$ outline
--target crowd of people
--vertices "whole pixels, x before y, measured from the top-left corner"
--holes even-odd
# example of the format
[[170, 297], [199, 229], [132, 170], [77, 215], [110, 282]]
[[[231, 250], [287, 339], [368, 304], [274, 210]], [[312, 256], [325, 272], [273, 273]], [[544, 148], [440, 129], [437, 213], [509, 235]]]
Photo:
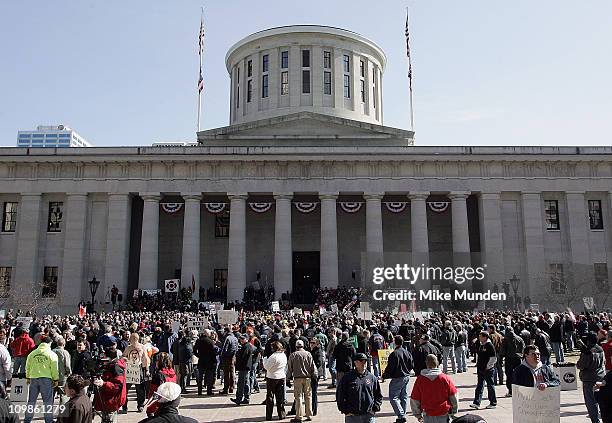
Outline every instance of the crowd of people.
[[[366, 321], [345, 310], [321, 314], [316, 310], [305, 316], [286, 311], [242, 311], [234, 323], [219, 325], [215, 312], [160, 307], [154, 311], [128, 310], [78, 316], [33, 316], [27, 328], [17, 312], [8, 311], [0, 324], [0, 397], [4, 398], [13, 378], [29, 379], [29, 404], [36, 404], [39, 394], [44, 405], [61, 404], [64, 410], [57, 417], [59, 422], [90, 422], [96, 413], [105, 421], [117, 421], [117, 414], [131, 412], [146, 413], [149, 422], [191, 421], [177, 413], [181, 394], [206, 395], [228, 395], [236, 407], [250, 404], [265, 376], [265, 419], [292, 417], [292, 421], [311, 421], [318, 413], [318, 392], [325, 384], [336, 391], [336, 405], [346, 422], [373, 422], [384, 403], [380, 384], [389, 382], [389, 402], [398, 423], [406, 422], [411, 414], [423, 422], [446, 422], [458, 413], [457, 388], [448, 374], [468, 372], [468, 365], [476, 365], [476, 387], [470, 408], [480, 409], [486, 384], [489, 409], [497, 407], [495, 385], [507, 385], [507, 396], [512, 396], [512, 384], [543, 390], [559, 385], [559, 379], [550, 364], [552, 357], [561, 366], [569, 353], [576, 349], [584, 399], [591, 423], [612, 421], [612, 329], [608, 313], [592, 314], [515, 312], [375, 313]], [[360, 292], [348, 290], [338, 299], [331, 290], [317, 293], [323, 304], [343, 304], [343, 300], [353, 301]], [[195, 327], [190, 324], [196, 315], [207, 317], [207, 325]], [[455, 420], [461, 422], [485, 420], [469, 413]], [[14, 419], [6, 405], [0, 399], [0, 413]], [[46, 408], [45, 423], [53, 422], [53, 407]], [[386, 349], [392, 350], [385, 364], [379, 355]], [[288, 403], [287, 388], [293, 388], [294, 400]], [[32, 421], [32, 413], [25, 413], [25, 423]], [[412, 375], [417, 378], [409, 389]]]

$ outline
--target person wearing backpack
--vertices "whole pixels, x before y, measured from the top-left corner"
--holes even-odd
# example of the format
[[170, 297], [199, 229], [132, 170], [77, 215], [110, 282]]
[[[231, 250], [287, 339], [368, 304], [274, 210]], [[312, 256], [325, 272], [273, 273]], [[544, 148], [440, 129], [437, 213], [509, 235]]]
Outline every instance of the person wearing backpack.
[[372, 334], [369, 341], [370, 347], [370, 352], [372, 359], [373, 374], [378, 378], [381, 376], [379, 356], [379, 350], [385, 349], [385, 343], [384, 339], [380, 333], [379, 335], [377, 328], [372, 328]]
[[443, 372], [446, 373], [448, 372], [448, 361], [450, 358], [453, 373], [456, 373], [456, 366], [454, 350], [455, 346], [455, 342], [457, 337], [456, 333], [452, 327], [451, 321], [446, 321], [440, 335], [440, 342], [442, 346], [443, 360]]
[[499, 357], [503, 363], [506, 376], [506, 386], [508, 390], [506, 397], [512, 397], [512, 387], [514, 370], [520, 365], [523, 357], [523, 353], [525, 346], [523, 339], [515, 334], [512, 327], [508, 326], [505, 331], [505, 336], [502, 342]]
[[540, 329], [536, 329], [536, 332], [534, 344], [538, 347], [541, 354], [541, 361], [543, 364], [550, 365], [550, 359], [552, 351], [552, 347], [551, 347], [549, 335], [544, 331]]

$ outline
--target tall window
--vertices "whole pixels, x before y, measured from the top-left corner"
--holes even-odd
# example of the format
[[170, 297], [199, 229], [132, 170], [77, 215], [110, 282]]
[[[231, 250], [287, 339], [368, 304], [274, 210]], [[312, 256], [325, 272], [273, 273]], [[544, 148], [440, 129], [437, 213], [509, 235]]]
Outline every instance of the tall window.
[[558, 201], [556, 200], [545, 200], [545, 207], [546, 229], [549, 230], [559, 230], [560, 228], [559, 218]]
[[365, 82], [362, 78], [360, 81], [361, 87], [361, 102], [364, 103], [365, 103], [366, 97], [365, 86]]
[[310, 93], [310, 71], [308, 70], [303, 70], [302, 73], [302, 93], [306, 94]]
[[250, 78], [247, 82], [247, 102], [251, 102], [252, 98], [252, 81]]
[[228, 270], [226, 269], [214, 269], [213, 278], [213, 283], [215, 288], [218, 289], [222, 289], [227, 287], [227, 276]]
[[269, 90], [268, 83], [268, 76], [267, 74], [262, 76], [262, 98], [267, 98], [269, 94], [268, 88]]
[[269, 54], [268, 56], [267, 54], [262, 56], [262, 72], [268, 72], [269, 68]]
[[302, 67], [310, 67], [310, 50], [302, 50]]
[[595, 287], [597, 292], [609, 292], [610, 286], [609, 287], [608, 274], [607, 263], [594, 263], [594, 271]]
[[557, 294], [565, 294], [567, 288], [567, 284], [565, 278], [563, 268], [563, 264], [557, 263], [549, 263], [549, 269], [551, 288], [552, 293]]
[[372, 99], [372, 104], [375, 109], [376, 107], [376, 97], [377, 99], [376, 92], [376, 69], [374, 66], [372, 74], [372, 94], [373, 92]]
[[365, 77], [365, 62], [362, 60], [360, 60], [360, 75], [361, 77]]
[[324, 75], [324, 85], [323, 83], [324, 90], [324, 94], [332, 95], [332, 83], [331, 72], [325, 70]]
[[56, 297], [57, 293], [58, 273], [58, 267], [44, 267], [44, 276], [42, 290], [42, 296], [45, 297], [52, 298]]
[[11, 277], [11, 273], [12, 267], [0, 267], [0, 298], [5, 298], [9, 297], [10, 293]]
[[346, 75], [345, 73], [344, 78], [344, 97], [346, 98], [350, 98], [350, 75]]
[[281, 73], [281, 95], [285, 95], [289, 94], [289, 84], [288, 73], [289, 72], [285, 71]]
[[17, 209], [18, 203], [16, 202], [5, 202], [3, 210], [2, 227], [2, 232], [15, 232], [16, 228]]
[[323, 60], [324, 68], [327, 69], [331, 69], [331, 52], [329, 51], [324, 51], [323, 54]]
[[235, 89], [236, 95], [236, 109], [239, 109], [240, 101], [240, 70], [237, 66], [236, 71], [236, 85]]
[[344, 55], [343, 58], [343, 68], [345, 73], [349, 73], [350, 71], [350, 58], [348, 55]]
[[49, 202], [48, 223], [48, 232], [61, 232], [61, 225], [63, 217], [63, 211], [62, 213], [63, 206], [63, 202]]
[[228, 210], [222, 212], [215, 215], [215, 237], [220, 238], [225, 238], [229, 236], [229, 229], [230, 215]]
[[252, 60], [248, 60], [247, 65], [247, 77], [251, 77], [252, 75], [253, 66], [252, 65]]
[[281, 54], [281, 68], [283, 69], [287, 69], [289, 66], [289, 52], [287, 51], [282, 51]]
[[603, 229], [603, 222], [602, 215], [601, 200], [589, 200], [588, 203], [590, 229]]

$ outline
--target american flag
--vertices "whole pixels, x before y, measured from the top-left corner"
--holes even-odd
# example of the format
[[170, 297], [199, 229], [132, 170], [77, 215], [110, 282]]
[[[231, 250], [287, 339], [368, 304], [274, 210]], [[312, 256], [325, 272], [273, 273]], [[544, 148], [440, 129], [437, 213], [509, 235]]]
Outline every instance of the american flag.
[[201, 55], [203, 54], [204, 46], [204, 42], [205, 32], [204, 27], [203, 12], [202, 10], [201, 21], [201, 22], [199, 34], [199, 54]]
[[408, 9], [407, 11], [406, 22], [405, 26], [406, 48], [407, 55], [409, 64], [408, 76], [410, 83], [411, 91], [412, 89], [412, 67], [411, 62], [410, 41], [409, 28]]
[[198, 92], [201, 93], [204, 87], [204, 85], [202, 73], [202, 69], [200, 67], [200, 71], [198, 83]]

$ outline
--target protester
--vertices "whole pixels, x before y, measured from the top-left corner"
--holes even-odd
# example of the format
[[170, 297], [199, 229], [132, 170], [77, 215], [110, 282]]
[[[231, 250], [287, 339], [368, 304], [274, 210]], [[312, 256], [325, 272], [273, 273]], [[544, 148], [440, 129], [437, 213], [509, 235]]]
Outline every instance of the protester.
[[263, 359], [263, 365], [266, 372], [266, 420], [272, 420], [272, 415], [274, 404], [276, 404], [279, 420], [283, 420], [286, 416], [284, 407], [285, 397], [284, 393], [286, 375], [285, 371], [287, 364], [287, 358], [285, 354], [283, 345], [279, 341], [274, 341], [271, 348], [273, 352], [270, 356]]
[[415, 375], [419, 375], [422, 370], [426, 368], [426, 357], [431, 354], [438, 356], [436, 357], [441, 357], [441, 351], [430, 342], [431, 340], [430, 336], [426, 334], [422, 334], [419, 339], [419, 346], [415, 349], [413, 353]]
[[[156, 370], [151, 379], [148, 398], [151, 399], [159, 386], [166, 382], [170, 382], [177, 383], [177, 377], [168, 353], [162, 352], [158, 354], [155, 368]], [[158, 407], [158, 402], [153, 402], [145, 409], [148, 416], [154, 415]]]
[[601, 344], [601, 346], [604, 352], [605, 362], [605, 368], [606, 372], [612, 371], [612, 330], [608, 330], [606, 336], [606, 341]]
[[595, 384], [594, 391], [594, 395], [595, 399], [598, 403], [601, 416], [603, 423], [612, 423], [612, 372], [608, 372], [604, 378], [604, 380]]
[[322, 369], [324, 369], [325, 361], [325, 356], [319, 342], [320, 342], [318, 338], [314, 337], [310, 340], [310, 350], [313, 360], [315, 366], [317, 370], [317, 375], [310, 378], [311, 385], [312, 405], [312, 415], [316, 417], [318, 410], [318, 394], [319, 376], [318, 372]]
[[108, 419], [114, 423], [117, 421], [117, 412], [127, 400], [126, 383], [125, 371], [126, 367], [125, 361], [119, 357], [116, 348], [116, 343], [112, 343], [104, 349], [105, 355], [110, 361], [104, 365], [102, 376], [93, 380], [95, 386], [93, 403], [95, 410], [101, 411], [103, 419]]
[[238, 350], [238, 340], [228, 328], [226, 328], [225, 337], [221, 351], [221, 363], [223, 374], [224, 387], [221, 393], [223, 395], [234, 393], [235, 381], [235, 372], [236, 354]]
[[236, 398], [231, 398], [229, 399], [237, 405], [250, 404], [251, 385], [250, 374], [252, 366], [254, 348], [248, 341], [247, 335], [240, 335], [239, 340], [240, 346], [235, 357], [235, 367], [238, 372], [237, 393]]
[[352, 343], [348, 340], [349, 336], [348, 332], [342, 332], [340, 342], [335, 347], [332, 354], [336, 369], [336, 380], [339, 384], [344, 375], [352, 369], [353, 365], [353, 358], [356, 354], [356, 350]]
[[354, 368], [350, 371], [338, 382], [338, 386], [336, 394], [336, 399], [338, 410], [345, 415], [345, 423], [375, 423], [375, 415], [381, 408], [383, 398], [378, 380], [374, 375], [369, 372], [366, 367], [367, 361], [367, 355], [360, 353], [354, 356]]
[[287, 378], [289, 381], [293, 381], [294, 388], [295, 408], [296, 414], [292, 422], [302, 422], [302, 400], [303, 398], [305, 408], [304, 415], [306, 421], [311, 421], [312, 413], [311, 403], [312, 405], [311, 379], [318, 377], [317, 368], [310, 352], [304, 350], [304, 344], [302, 340], [298, 339], [295, 344], [297, 350], [291, 354], [288, 359]]
[[477, 383], [474, 400], [470, 407], [474, 409], [480, 408], [485, 381], [487, 385], [489, 404], [486, 408], [496, 408], [497, 402], [493, 379], [494, 378], [496, 359], [497, 361], [495, 349], [489, 338], [489, 333], [483, 330], [479, 335], [479, 346], [477, 356]]
[[[126, 364], [129, 363], [133, 366], [140, 368], [140, 383], [134, 384], [136, 392], [137, 410], [140, 414], [144, 409], [145, 397], [145, 386], [144, 382], [148, 375], [150, 363], [149, 358], [146, 352], [144, 345], [140, 343], [140, 338], [138, 333], [131, 333], [129, 339], [129, 343], [123, 353]], [[128, 408], [128, 401], [127, 399], [123, 407], [123, 412], [127, 414]], [[132, 383], [126, 383], [126, 395], [129, 393]]]
[[[431, 354], [426, 357], [427, 369], [423, 369], [416, 379], [411, 395], [411, 405], [412, 411], [416, 418], [428, 423], [448, 422], [449, 415], [454, 415], [458, 409], [457, 390], [451, 379], [445, 374], [440, 371], [438, 361], [435, 355]], [[406, 422], [405, 418], [400, 422]]]
[[457, 323], [455, 330], [457, 335], [454, 347], [454, 351], [457, 368], [457, 373], [462, 373], [467, 371], [466, 357], [467, 349], [467, 332], [461, 323]]
[[196, 342], [193, 349], [194, 355], [198, 358], [196, 384], [197, 382], [198, 395], [201, 396], [203, 392], [203, 386], [206, 386], [207, 395], [214, 395], [213, 391], [215, 382], [215, 372], [217, 361], [217, 354], [214, 343], [211, 336], [211, 332], [209, 329], [205, 329]]
[[13, 375], [21, 374], [26, 372], [26, 359], [29, 353], [36, 348], [33, 339], [29, 336], [28, 332], [23, 330], [21, 327], [17, 327], [14, 331], [15, 339], [10, 344], [10, 349], [14, 362]]
[[598, 405], [594, 395], [594, 388], [597, 383], [603, 381], [605, 374], [604, 366], [605, 362], [603, 349], [597, 343], [597, 333], [589, 332], [586, 337], [586, 345], [581, 341], [578, 342], [578, 346], [581, 352], [576, 366], [579, 371], [579, 376], [582, 382], [583, 390], [583, 395], [586, 407], [588, 411], [589, 417], [592, 423], [599, 423], [599, 414]]
[[507, 327], [505, 331], [505, 336], [502, 342], [499, 358], [502, 362], [506, 376], [506, 386], [508, 391], [506, 395], [508, 397], [512, 396], [513, 375], [515, 370], [521, 363], [521, 359], [523, 358], [525, 346], [522, 338], [515, 335], [514, 331], [512, 327]]
[[10, 387], [12, 378], [11, 367], [12, 362], [10, 353], [9, 352], [4, 344], [0, 343], [0, 386], [6, 387]]
[[559, 386], [560, 382], [556, 374], [550, 366], [542, 363], [540, 360], [540, 353], [538, 347], [534, 345], [529, 345], [523, 349], [523, 360], [520, 365], [515, 368], [511, 377], [512, 383], [519, 386], [532, 387], [536, 388], [542, 391], [549, 387]]
[[181, 387], [177, 384], [173, 382], [165, 382], [158, 387], [153, 398], [157, 405], [155, 415], [142, 420], [140, 423], [197, 423], [197, 420], [192, 418], [180, 415], [178, 409], [180, 403]]
[[7, 396], [6, 391], [4, 386], [0, 384], [0, 418], [3, 423], [19, 423], [19, 416], [12, 410], [11, 403], [7, 400]]
[[71, 358], [69, 353], [65, 349], [65, 340], [63, 337], [59, 337], [56, 341], [57, 347], [52, 351], [57, 355], [58, 359], [58, 371], [59, 377], [58, 384], [55, 388], [55, 392], [59, 395], [59, 403], [62, 404], [68, 400], [65, 393], [65, 385], [67, 377], [72, 374], [71, 365]]
[[93, 408], [90, 400], [86, 393], [86, 389], [88, 382], [79, 375], [71, 375], [66, 379], [65, 388], [66, 394], [69, 398], [69, 400], [65, 405], [65, 410], [60, 412], [56, 423], [91, 423], [93, 420]]
[[412, 355], [404, 346], [404, 339], [400, 334], [394, 337], [395, 350], [389, 355], [387, 366], [382, 374], [383, 379], [391, 379], [389, 386], [389, 399], [396, 416], [397, 416], [396, 423], [405, 423], [408, 403], [408, 390], [409, 376], [414, 366]]
[[453, 373], [457, 372], [454, 350], [454, 346], [456, 341], [457, 335], [452, 326], [452, 321], [446, 321], [443, 328], [441, 333], [440, 342], [442, 346], [443, 360], [443, 369], [444, 373], [448, 373], [448, 361], [450, 358]]
[[51, 349], [50, 345], [52, 341], [47, 335], [40, 337], [41, 342], [38, 347], [27, 356], [26, 365], [26, 378], [30, 381], [28, 397], [28, 405], [24, 420], [24, 423], [30, 423], [33, 417], [33, 410], [40, 392], [45, 408], [45, 423], [52, 423], [53, 419], [53, 415], [52, 411], [54, 387], [58, 385], [59, 378], [58, 361], [58, 357]]

